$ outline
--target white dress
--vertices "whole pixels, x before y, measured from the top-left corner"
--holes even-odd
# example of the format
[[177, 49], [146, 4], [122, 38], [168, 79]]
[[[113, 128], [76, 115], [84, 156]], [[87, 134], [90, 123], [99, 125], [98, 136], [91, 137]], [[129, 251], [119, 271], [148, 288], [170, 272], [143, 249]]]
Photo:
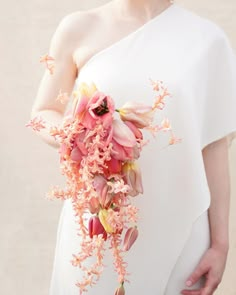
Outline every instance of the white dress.
[[[139, 237], [125, 257], [128, 267], [130, 283], [125, 283], [126, 295], [177, 295], [185, 287], [185, 282], [210, 244], [210, 233], [207, 213], [210, 203], [210, 193], [204, 168], [202, 149], [210, 143], [227, 135], [229, 142], [236, 136], [236, 61], [235, 54], [224, 31], [214, 23], [174, 3], [161, 13], [130, 34], [97, 53], [82, 68], [76, 81], [75, 89], [80, 82], [95, 82], [98, 89], [114, 98], [117, 107], [122, 106], [126, 101], [131, 100], [152, 104], [154, 95], [149, 79], [162, 80], [172, 94], [166, 101], [166, 107], [156, 116], [157, 124], [165, 116], [169, 118], [174, 132], [183, 142], [166, 147], [169, 135], [158, 133], [155, 139], [150, 136], [150, 143], [144, 148], [138, 161], [142, 172], [144, 194], [133, 198], [133, 204], [140, 208], [138, 225]], [[80, 242], [70, 200], [66, 200], [63, 205], [58, 228], [54, 262], [49, 295], [79, 295], [79, 288], [74, 285], [82, 278], [83, 274], [78, 267], [71, 266], [72, 254], [78, 254]], [[106, 268], [97, 284], [88, 290], [87, 295], [112, 295], [118, 285], [117, 274], [114, 270], [112, 254], [107, 250], [105, 258]], [[193, 289], [203, 284], [203, 279], [188, 289]]]

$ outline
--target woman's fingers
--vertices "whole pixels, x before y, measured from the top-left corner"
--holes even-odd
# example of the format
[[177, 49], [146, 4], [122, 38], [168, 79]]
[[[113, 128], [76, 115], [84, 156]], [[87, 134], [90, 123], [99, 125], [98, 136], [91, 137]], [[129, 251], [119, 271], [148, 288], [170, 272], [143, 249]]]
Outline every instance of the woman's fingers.
[[204, 260], [202, 260], [197, 266], [193, 272], [188, 278], [186, 281], [186, 285], [190, 287], [191, 286], [197, 282], [202, 276], [206, 274], [209, 269], [208, 265], [204, 263]]
[[[181, 290], [181, 294], [186, 295], [213, 295], [214, 291], [216, 290], [222, 279], [223, 273], [225, 267], [227, 255], [227, 251], [225, 251], [220, 248], [214, 247], [210, 247], [206, 252], [201, 259], [197, 266], [193, 272], [186, 280], [186, 284], [188, 287], [193, 286], [203, 275], [206, 279], [203, 288], [193, 290], [185, 289]], [[192, 283], [187, 284], [188, 280]]]
[[181, 294], [186, 295], [213, 295], [214, 292], [218, 286], [220, 282], [220, 281], [217, 280], [215, 276], [214, 276], [212, 271], [210, 271], [206, 274], [206, 278], [207, 278], [205, 282], [205, 286], [199, 289], [191, 290], [189, 290], [185, 289], [181, 291]]
[[214, 291], [215, 291], [218, 286], [220, 282], [220, 280], [216, 279], [216, 277], [214, 276], [212, 271], [209, 271], [207, 279], [205, 283], [205, 285], [203, 289], [202, 290], [202, 291], [201, 295], [212, 295]]
[[[195, 284], [198, 281], [205, 275], [206, 276], [209, 269], [209, 267], [207, 263], [206, 264], [204, 259], [202, 259], [198, 264], [192, 273], [187, 279], [186, 282], [186, 286], [190, 287], [191, 286]], [[202, 288], [198, 288], [200, 289], [193, 289], [191, 290], [187, 289], [183, 289], [181, 292], [181, 294], [186, 295], [202, 295]]]

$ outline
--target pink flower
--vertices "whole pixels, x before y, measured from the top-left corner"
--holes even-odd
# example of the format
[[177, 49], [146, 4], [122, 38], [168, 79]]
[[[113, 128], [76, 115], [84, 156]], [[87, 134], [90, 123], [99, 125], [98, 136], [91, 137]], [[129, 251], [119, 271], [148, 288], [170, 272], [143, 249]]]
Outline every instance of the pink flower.
[[88, 204], [90, 212], [93, 214], [98, 213], [100, 208], [100, 207], [99, 203], [98, 198], [94, 197], [92, 197], [89, 202]]
[[105, 128], [109, 128], [112, 122], [112, 118], [114, 111], [114, 103], [110, 96], [106, 95], [99, 91], [97, 89], [95, 85], [89, 86], [85, 83], [82, 83], [79, 88], [78, 92], [74, 92], [74, 97], [73, 109], [74, 107], [73, 115], [77, 116], [83, 126], [89, 129], [94, 129], [97, 120], [100, 120]]
[[143, 189], [141, 175], [141, 171], [137, 163], [138, 162], [130, 161], [128, 162], [126, 162], [122, 167], [123, 177], [125, 182], [129, 185], [131, 189], [129, 193], [130, 196], [135, 196], [139, 194], [139, 193], [143, 193]]
[[114, 110], [115, 110], [114, 103], [110, 96], [106, 95], [101, 92], [97, 91], [94, 95], [89, 102], [89, 108], [88, 108], [90, 115], [96, 120], [101, 118], [104, 128], [106, 128], [110, 127], [112, 123]]
[[112, 157], [111, 158], [109, 161], [106, 161], [107, 169], [104, 170], [104, 174], [105, 172], [106, 176], [109, 176], [111, 174], [117, 174], [121, 172], [122, 162], [118, 159], [116, 159]]
[[67, 160], [71, 153], [71, 151], [69, 147], [64, 143], [62, 143], [59, 148], [60, 158], [60, 162], [64, 161], [62, 160]]
[[117, 288], [115, 292], [115, 295], [125, 295], [125, 290], [123, 284], [122, 284], [118, 287]]
[[117, 160], [124, 161], [131, 160], [135, 158], [136, 159], [138, 158], [140, 153], [139, 154], [139, 149], [137, 145], [137, 144], [133, 147], [129, 147], [123, 146], [118, 143], [113, 139], [111, 141], [113, 145], [111, 152], [111, 156], [115, 159]]
[[78, 147], [74, 147], [71, 152], [71, 156], [70, 154], [71, 160], [72, 160], [76, 162], [81, 162], [82, 158], [82, 154], [79, 148]]
[[93, 185], [95, 189], [98, 194], [98, 198], [99, 202], [103, 208], [105, 208], [110, 205], [112, 198], [112, 196], [109, 192], [108, 194], [108, 189], [107, 180], [101, 175], [97, 175], [94, 177], [93, 184]]
[[129, 147], [133, 147], [137, 144], [136, 139], [133, 133], [128, 126], [121, 121], [116, 119], [114, 119], [112, 123], [113, 129], [113, 138], [116, 142], [122, 146]]
[[128, 251], [134, 243], [136, 240], [138, 236], [138, 231], [137, 226], [133, 226], [135, 227], [130, 227], [126, 232], [124, 238], [123, 252], [124, 251]]
[[154, 113], [154, 109], [150, 106], [145, 105], [141, 103], [131, 102], [126, 102], [121, 109], [119, 109], [120, 116], [123, 121], [128, 121], [132, 122], [135, 126], [139, 128], [143, 128], [149, 126], [152, 122]]
[[88, 153], [85, 145], [84, 140], [86, 133], [86, 132], [84, 129], [83, 131], [77, 134], [75, 138], [75, 139], [71, 153], [71, 160], [78, 162], [80, 162], [81, 161], [83, 156], [87, 155], [87, 153]]
[[100, 209], [98, 216], [100, 220], [100, 221], [105, 229], [107, 233], [111, 233], [116, 232], [116, 229], [114, 228], [113, 227], [108, 221], [109, 216], [110, 212], [110, 210], [113, 210], [111, 209]]
[[84, 131], [82, 132], [77, 134], [75, 138], [75, 143], [78, 148], [80, 151], [82, 155], [87, 155], [88, 152], [85, 145], [84, 139], [86, 135], [86, 132]]
[[93, 238], [94, 234], [95, 235], [103, 234], [103, 237], [105, 241], [107, 238], [107, 233], [105, 229], [101, 223], [99, 217], [95, 216], [91, 216], [89, 220], [89, 226], [88, 224], [89, 234], [90, 238]]
[[137, 139], [143, 139], [143, 135], [141, 131], [136, 127], [136, 125], [129, 121], [124, 121], [124, 122], [130, 129], [133, 133]]

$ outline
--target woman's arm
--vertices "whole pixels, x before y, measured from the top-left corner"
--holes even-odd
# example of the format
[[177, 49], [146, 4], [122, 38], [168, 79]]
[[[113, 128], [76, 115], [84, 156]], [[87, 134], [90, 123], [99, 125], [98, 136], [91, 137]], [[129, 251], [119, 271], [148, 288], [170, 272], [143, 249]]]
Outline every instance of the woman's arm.
[[211, 197], [211, 204], [209, 210], [209, 216], [211, 235], [211, 247], [215, 247], [227, 252], [229, 245], [229, 217], [230, 195], [230, 179], [228, 159], [228, 149], [226, 137], [214, 142], [206, 147], [202, 152], [205, 166], [206, 173], [210, 191]]
[[205, 252], [200, 261], [190, 276], [186, 280], [186, 285], [191, 286], [197, 282], [202, 276], [206, 277], [205, 286], [200, 289], [193, 289], [191, 290], [183, 289], [180, 294], [189, 295], [213, 295], [214, 291], [216, 290], [222, 279], [226, 264], [229, 245], [229, 217], [230, 195], [230, 180], [228, 160], [228, 147], [227, 138], [225, 137], [206, 146], [202, 151], [206, 174], [211, 197], [211, 203], [208, 211], [209, 215], [211, 241], [209, 249]]
[[[59, 94], [59, 92], [66, 93], [70, 96], [72, 91], [77, 74], [77, 67], [73, 59], [73, 54], [77, 44], [78, 36], [78, 28], [76, 32], [78, 15], [74, 13], [63, 18], [59, 24], [53, 36], [50, 44], [49, 55], [55, 59], [54, 64], [55, 66], [52, 74], [46, 69], [40, 83], [38, 91], [31, 112], [31, 119], [39, 115], [46, 121], [51, 124], [56, 125], [60, 124], [66, 109], [67, 104], [62, 104], [59, 100], [55, 100]], [[55, 141], [54, 137], [50, 136], [45, 129], [41, 129], [37, 134], [48, 144], [54, 147], [59, 147], [59, 144]]]

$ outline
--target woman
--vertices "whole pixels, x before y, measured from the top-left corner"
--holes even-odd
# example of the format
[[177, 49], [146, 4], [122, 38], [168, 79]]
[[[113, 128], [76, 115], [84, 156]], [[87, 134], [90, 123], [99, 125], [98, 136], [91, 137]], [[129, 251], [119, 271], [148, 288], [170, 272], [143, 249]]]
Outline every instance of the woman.
[[[79, 11], [64, 17], [60, 23], [51, 41], [49, 54], [56, 59], [55, 74], [44, 73], [32, 111], [32, 117], [40, 114], [45, 120], [60, 124], [67, 106], [55, 100], [60, 90], [71, 94], [74, 86], [79, 81], [94, 81], [97, 85], [121, 104], [131, 97], [137, 97], [142, 101], [151, 97], [151, 92], [147, 85], [147, 78], [162, 79], [168, 84], [173, 96], [166, 109], [173, 127], [183, 139], [182, 143], [164, 150], [158, 149], [164, 145], [166, 139], [160, 135], [160, 140], [147, 146], [140, 161], [144, 186], [144, 195], [134, 200], [141, 211], [140, 233], [139, 240], [127, 256], [131, 274], [130, 281], [126, 288], [127, 294], [172, 295], [182, 294], [189, 295], [212, 295], [221, 282], [225, 267], [229, 247], [228, 226], [230, 187], [228, 161], [228, 144], [235, 135], [236, 119], [232, 109], [236, 109], [235, 72], [236, 66], [234, 57], [225, 35], [217, 25], [167, 0], [113, 0], [102, 6], [85, 12]], [[64, 202], [57, 234], [57, 244], [50, 290], [50, 295], [78, 295], [78, 289], [75, 285], [76, 280], [81, 278], [81, 272], [69, 263], [73, 253], [78, 252], [79, 242], [71, 204], [69, 200]], [[108, 266], [99, 282], [87, 294], [110, 294], [115, 289], [116, 277], [113, 272], [111, 258], [106, 257]], [[44, 141], [56, 148], [60, 147], [52, 137], [41, 131], [40, 135]], [[222, 103], [222, 94], [226, 101]]]

